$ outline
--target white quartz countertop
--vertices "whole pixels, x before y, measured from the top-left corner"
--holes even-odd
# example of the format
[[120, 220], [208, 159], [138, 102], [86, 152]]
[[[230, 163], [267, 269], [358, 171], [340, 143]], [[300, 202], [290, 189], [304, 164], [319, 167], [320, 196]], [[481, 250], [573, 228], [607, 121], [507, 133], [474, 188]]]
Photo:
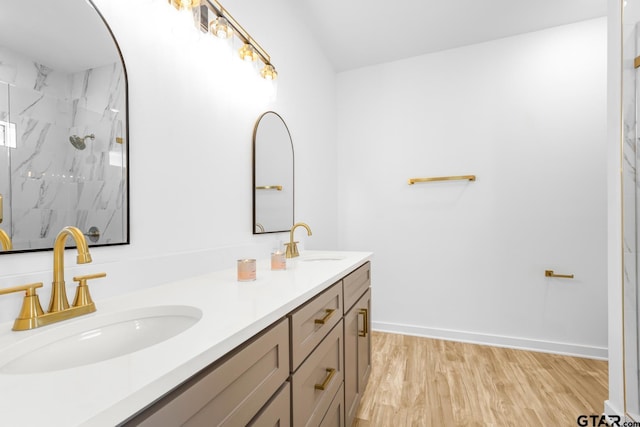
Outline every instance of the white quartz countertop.
[[[26, 340], [36, 340], [58, 328], [93, 317], [111, 315], [118, 312], [157, 306], [192, 306], [202, 311], [202, 317], [195, 325], [170, 339], [133, 353], [93, 364], [43, 373], [23, 374], [9, 374], [0, 372], [0, 426], [114, 426], [130, 417], [202, 369], [218, 359], [370, 259], [372, 254], [368, 252], [339, 252], [305, 251], [299, 259], [288, 260], [286, 271], [270, 271], [270, 260], [257, 260], [257, 280], [252, 282], [237, 282], [235, 268], [193, 277], [96, 302], [98, 312], [30, 331], [17, 332], [11, 331], [13, 321], [0, 324], [0, 366], [6, 363], [10, 348]], [[338, 259], [327, 261], [314, 261], [309, 259], [325, 257]]]

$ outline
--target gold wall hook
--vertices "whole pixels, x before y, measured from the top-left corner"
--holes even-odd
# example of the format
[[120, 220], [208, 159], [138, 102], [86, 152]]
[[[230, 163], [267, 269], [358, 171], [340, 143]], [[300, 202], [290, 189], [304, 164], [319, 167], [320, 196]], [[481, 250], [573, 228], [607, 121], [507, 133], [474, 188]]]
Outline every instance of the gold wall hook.
[[569, 275], [555, 274], [553, 270], [545, 270], [545, 277], [562, 278], [566, 278], [573, 279], [574, 277], [574, 275], [573, 274]]

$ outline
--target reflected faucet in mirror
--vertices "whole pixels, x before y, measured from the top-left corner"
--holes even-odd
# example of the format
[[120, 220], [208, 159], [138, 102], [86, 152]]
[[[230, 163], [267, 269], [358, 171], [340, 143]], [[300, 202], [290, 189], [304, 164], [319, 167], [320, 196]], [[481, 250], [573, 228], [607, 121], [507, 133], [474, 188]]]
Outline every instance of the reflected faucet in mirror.
[[2, 248], [2, 250], [7, 251], [12, 250], [12, 243], [10, 238], [6, 232], [4, 230], [0, 229], [0, 244]]
[[78, 264], [90, 263], [92, 261], [86, 241], [82, 232], [77, 227], [66, 226], [58, 234], [55, 241], [54, 250], [53, 280], [51, 298], [47, 313], [43, 312], [36, 289], [43, 286], [41, 282], [4, 289], [0, 289], [0, 295], [24, 291], [25, 295], [20, 313], [14, 323], [13, 330], [27, 330], [69, 319], [96, 311], [95, 303], [92, 301], [87, 284], [88, 280], [97, 278], [106, 277], [106, 273], [101, 273], [74, 277], [73, 280], [78, 282], [76, 293], [72, 306], [70, 306], [67, 298], [64, 277], [64, 253], [66, 240], [70, 235], [75, 241], [78, 253], [77, 258]]
[[286, 258], [293, 258], [299, 256], [299, 252], [297, 246], [298, 242], [293, 240], [294, 238], [294, 230], [298, 227], [303, 227], [307, 229], [308, 236], [312, 236], [312, 232], [309, 226], [306, 223], [300, 222], [295, 224], [294, 224], [290, 231], [290, 242], [285, 244], [286, 248]]

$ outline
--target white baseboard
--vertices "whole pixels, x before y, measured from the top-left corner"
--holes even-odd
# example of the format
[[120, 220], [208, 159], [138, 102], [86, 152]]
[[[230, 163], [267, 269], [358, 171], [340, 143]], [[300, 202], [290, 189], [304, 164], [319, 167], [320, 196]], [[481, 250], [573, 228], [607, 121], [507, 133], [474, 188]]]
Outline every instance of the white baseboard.
[[493, 346], [527, 350], [595, 359], [604, 360], [608, 360], [608, 351], [606, 347], [596, 347], [523, 338], [485, 334], [471, 332], [424, 327], [384, 322], [372, 322], [372, 329], [377, 331], [394, 333], [463, 342]]

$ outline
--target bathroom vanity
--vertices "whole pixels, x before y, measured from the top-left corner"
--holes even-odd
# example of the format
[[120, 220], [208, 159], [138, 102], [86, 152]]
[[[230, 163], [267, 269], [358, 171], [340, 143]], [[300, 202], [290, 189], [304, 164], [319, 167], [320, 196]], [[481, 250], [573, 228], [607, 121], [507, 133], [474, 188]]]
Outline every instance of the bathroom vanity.
[[195, 309], [200, 317], [180, 333], [148, 347], [102, 361], [85, 363], [80, 355], [77, 366], [54, 370], [40, 369], [11, 372], [7, 359], [15, 358], [17, 348], [59, 333], [53, 326], [24, 332], [10, 332], [10, 323], [0, 325], [0, 392], [5, 397], [0, 402], [1, 418], [10, 425], [80, 425], [103, 426], [124, 425], [175, 426], [223, 425], [340, 426], [351, 425], [370, 371], [370, 253], [306, 251], [300, 258], [289, 260], [286, 271], [270, 271], [269, 260], [258, 260], [257, 280], [253, 282], [236, 282], [234, 269], [216, 272], [96, 303], [99, 312], [60, 325], [62, 330], [123, 313], [142, 313], [163, 307], [180, 307], [185, 316], [194, 316]]

